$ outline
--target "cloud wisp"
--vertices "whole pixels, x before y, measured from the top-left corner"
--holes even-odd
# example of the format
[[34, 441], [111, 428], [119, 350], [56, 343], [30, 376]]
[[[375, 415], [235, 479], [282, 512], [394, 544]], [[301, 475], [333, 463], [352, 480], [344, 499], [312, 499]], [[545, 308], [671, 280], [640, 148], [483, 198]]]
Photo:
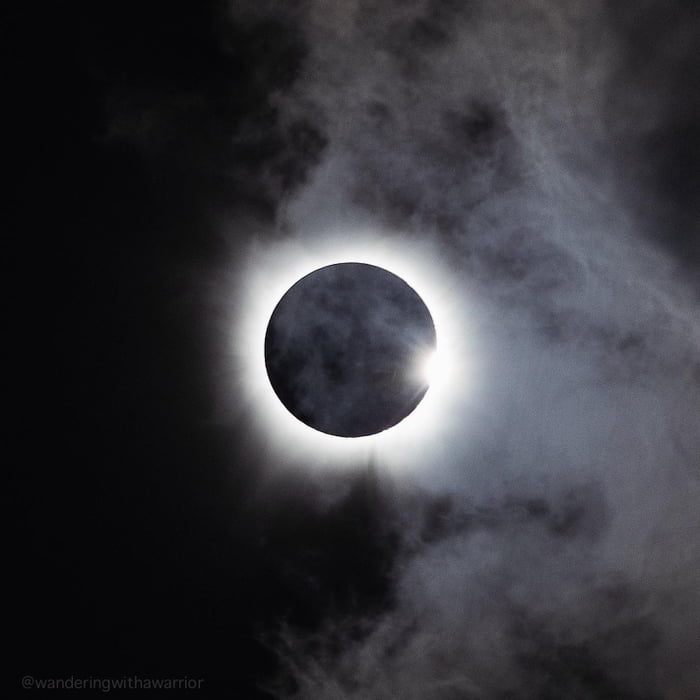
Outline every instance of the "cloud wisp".
[[[680, 65], [691, 65], [688, 42], [669, 48], [683, 25], [697, 28], [697, 15], [678, 2], [669, 9], [665, 33], [654, 45], [656, 64], [631, 74], [632, 25], [601, 2], [453, 2], [446, 0], [329, 3], [311, 0], [292, 12], [273, 3], [238, 9], [237, 22], [255, 23], [267, 12], [280, 14], [303, 35], [306, 54], [294, 83], [270, 96], [282, 123], [311, 125], [325, 144], [292, 189], [278, 191], [277, 237], [310, 246], [329, 231], [389, 230], [397, 247], [426, 246], [462, 284], [473, 304], [456, 305], [452, 323], [472, 325], [481, 353], [479, 404], [457, 414], [438, 446], [420, 456], [425, 463], [411, 473], [412, 486], [386, 497], [385, 519], [398, 524], [390, 607], [364, 618], [329, 617], [326, 628], [310, 636], [287, 634], [285, 657], [298, 686], [292, 697], [335, 698], [689, 698], [700, 691], [694, 631], [700, 626], [700, 515], [700, 321], [688, 232], [679, 237], [677, 226], [692, 226], [694, 204], [659, 187], [658, 177], [674, 148], [664, 128], [685, 120], [665, 82]], [[638, 22], [649, 25], [659, 11], [646, 2]], [[250, 268], [263, 259], [254, 250], [239, 261]], [[682, 212], [664, 218], [673, 200]]]

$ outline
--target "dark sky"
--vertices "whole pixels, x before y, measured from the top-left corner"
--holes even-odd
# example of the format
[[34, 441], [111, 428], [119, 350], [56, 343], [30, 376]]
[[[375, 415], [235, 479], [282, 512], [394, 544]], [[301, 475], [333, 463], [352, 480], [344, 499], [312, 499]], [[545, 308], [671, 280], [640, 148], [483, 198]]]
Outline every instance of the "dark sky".
[[[202, 678], [202, 695], [279, 698], [461, 700], [600, 699], [689, 700], [700, 697], [700, 177], [700, 11], [693, 1], [589, 2], [411, 0], [156, 2], [25, 5], [15, 7], [6, 45], [10, 207], [4, 211], [11, 316], [19, 321], [20, 361], [9, 368], [19, 443], [7, 461], [20, 475], [18, 545], [20, 551], [16, 677]], [[416, 434], [414, 446], [338, 463], [314, 438], [292, 444], [260, 399], [261, 387], [247, 370], [259, 288], [277, 285], [279, 270], [320, 249], [372, 248], [375, 240], [443, 287], [444, 317], [469, 340], [478, 379], [454, 381], [447, 419]]]

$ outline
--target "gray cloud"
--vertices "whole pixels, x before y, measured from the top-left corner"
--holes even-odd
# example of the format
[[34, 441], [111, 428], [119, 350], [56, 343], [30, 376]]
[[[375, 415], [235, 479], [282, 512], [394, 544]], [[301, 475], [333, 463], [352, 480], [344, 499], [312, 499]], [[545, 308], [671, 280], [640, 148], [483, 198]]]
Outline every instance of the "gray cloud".
[[[476, 426], [466, 441], [455, 431], [447, 453], [415, 477], [413, 496], [391, 497], [385, 517], [396, 521], [401, 537], [392, 579], [394, 605], [372, 618], [329, 617], [326, 627], [312, 636], [287, 631], [283, 653], [297, 686], [290, 698], [691, 698], [700, 693], [696, 632], [700, 627], [700, 458], [700, 329], [696, 291], [686, 273], [693, 266], [691, 230], [697, 206], [681, 192], [671, 197], [658, 182], [678, 145], [665, 130], [699, 115], [697, 95], [681, 109], [671, 85], [682, 84], [681, 67], [698, 72], [691, 57], [699, 19], [692, 7], [647, 3], [631, 18], [601, 2], [455, 2], [431, 0], [329, 3], [311, 0], [287, 16], [303, 33], [308, 53], [292, 87], [271, 96], [283, 122], [312, 124], [326, 142], [319, 164], [278, 209], [279, 227], [303, 240], [305, 233], [357, 222], [402, 230], [406, 247], [417, 238], [431, 240], [444, 261], [464, 279], [483, 310], [473, 326], [485, 355], [479, 407], [462, 421]], [[245, 12], [245, 21], [282, 9], [273, 3]], [[643, 33], [666, 17], [658, 36]], [[634, 60], [648, 53], [642, 69], [634, 70]], [[683, 160], [689, 178], [694, 160]], [[646, 42], [636, 43], [637, 24]]]

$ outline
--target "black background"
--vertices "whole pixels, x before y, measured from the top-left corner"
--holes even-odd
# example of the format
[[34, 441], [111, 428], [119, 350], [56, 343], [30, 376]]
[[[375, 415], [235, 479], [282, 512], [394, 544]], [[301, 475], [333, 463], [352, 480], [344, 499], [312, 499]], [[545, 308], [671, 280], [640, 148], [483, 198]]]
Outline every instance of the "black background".
[[[16, 673], [45, 677], [123, 676], [204, 678], [204, 690], [216, 697], [267, 698], [259, 686], [275, 676], [280, 664], [268, 644], [280, 619], [310, 631], [331, 611], [372, 611], [390, 602], [388, 578], [399, 536], [379, 517], [383, 507], [371, 469], [354, 475], [348, 495], [323, 515], [304, 508], [308, 496], [292, 488], [262, 499], [256, 490], [264, 468], [242, 438], [247, 426], [215, 427], [206, 422], [214, 397], [207, 375], [212, 339], [192, 297], [191, 271], [215, 266], [227, 253], [216, 229], [222, 211], [248, 212], [262, 222], [273, 221], [280, 194], [294, 190], [325, 148], [324, 136], [308, 124], [281, 125], [267, 95], [292, 83], [306, 54], [299, 30], [280, 18], [241, 27], [228, 18], [220, 2], [17, 5], [7, 29], [6, 173], [10, 182], [4, 228], [12, 247], [6, 259], [6, 300], [19, 330], [6, 341], [19, 353], [6, 367], [17, 439], [6, 465], [19, 474], [19, 595], [8, 603], [18, 616]], [[667, 223], [674, 233], [661, 241], [689, 278], [696, 276], [699, 259], [696, 222], [698, 180], [697, 63], [679, 67], [677, 97], [666, 129], [646, 145], [650, 166], [645, 176], [666, 204], [647, 215]], [[120, 137], [114, 114], [128, 100], [173, 110], [165, 132], [150, 133], [148, 150]], [[633, 70], [640, 72], [655, 25], [652, 12], [637, 26], [632, 8], [612, 7]], [[260, 138], [232, 139], [230, 135], [254, 121]], [[693, 9], [676, 2], [676, 18]], [[643, 197], [633, 205], [643, 212], [648, 205]]]
[[[317, 603], [283, 579], [278, 559], [287, 557], [299, 529], [320, 548], [331, 534], [302, 519], [280, 524], [257, 511], [247, 500], [259, 466], [250, 455], [237, 453], [236, 431], [201, 427], [212, 398], [206, 379], [209, 340], [195, 312], [188, 313], [186, 269], [210, 263], [221, 252], [207, 215], [211, 207], [247, 207], [263, 218], [272, 216], [274, 201], [249, 179], [269, 160], [285, 179], [295, 178], [294, 165], [276, 162], [275, 116], [265, 104], [269, 89], [289, 83], [304, 53], [287, 27], [272, 22], [248, 31], [225, 22], [218, 3], [127, 2], [79, 7], [21, 5], [10, 30], [11, 60], [6, 66], [15, 95], [6, 108], [15, 119], [6, 140], [18, 160], [12, 178], [20, 193], [12, 203], [9, 236], [19, 244], [9, 264], [14, 289], [9, 293], [25, 331], [18, 380], [26, 407], [19, 420], [22, 442], [11, 460], [21, 477], [20, 661], [16, 671], [40, 677], [124, 676], [204, 678], [203, 689], [215, 696], [258, 697], [257, 682], [268, 679], [275, 661], [261, 640], [268, 622], [283, 614], [306, 624], [317, 618]], [[153, 98], [166, 102], [176, 91], [190, 94], [194, 103], [148, 155], [110, 135], [110, 100]], [[262, 142], [231, 146], [229, 135], [242, 120], [252, 118], [264, 125]], [[328, 567], [343, 586], [344, 561], [337, 557]], [[382, 595], [379, 582], [362, 580], [368, 596]], [[231, 163], [237, 172], [221, 175], [222, 165]], [[360, 532], [347, 545], [361, 546]]]

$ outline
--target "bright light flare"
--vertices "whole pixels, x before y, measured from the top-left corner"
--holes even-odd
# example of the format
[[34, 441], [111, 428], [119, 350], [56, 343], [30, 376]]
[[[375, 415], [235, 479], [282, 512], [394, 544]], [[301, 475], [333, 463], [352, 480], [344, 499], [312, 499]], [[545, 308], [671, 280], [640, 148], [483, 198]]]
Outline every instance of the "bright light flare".
[[435, 383], [440, 381], [440, 369], [438, 351], [434, 350], [422, 354], [418, 359], [416, 363], [416, 378], [430, 387]]

